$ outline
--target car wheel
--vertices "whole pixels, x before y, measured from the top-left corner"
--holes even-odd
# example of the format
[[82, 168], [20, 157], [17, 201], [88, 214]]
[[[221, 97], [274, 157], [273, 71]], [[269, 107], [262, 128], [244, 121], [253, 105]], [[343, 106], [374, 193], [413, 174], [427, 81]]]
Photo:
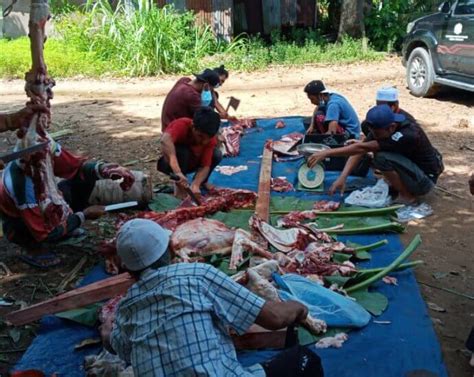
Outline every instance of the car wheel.
[[406, 75], [407, 82], [410, 92], [414, 95], [418, 97], [430, 96], [436, 93], [438, 87], [434, 83], [434, 78], [435, 76], [433, 66], [429, 52], [424, 47], [418, 47], [413, 50], [410, 55], [408, 61]]

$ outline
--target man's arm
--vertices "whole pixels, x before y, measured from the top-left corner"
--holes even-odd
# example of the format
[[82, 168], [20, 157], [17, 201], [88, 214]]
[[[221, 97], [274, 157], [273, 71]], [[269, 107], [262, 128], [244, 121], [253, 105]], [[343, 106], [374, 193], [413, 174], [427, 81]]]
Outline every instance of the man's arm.
[[269, 330], [276, 330], [287, 327], [292, 324], [302, 321], [307, 317], [308, 313], [307, 307], [296, 301], [277, 302], [275, 301], [267, 301], [261, 310], [255, 321], [255, 323]]
[[176, 175], [180, 177], [180, 181], [177, 183], [183, 186], [188, 184], [187, 179], [182, 172], [177, 158], [176, 151], [173, 139], [172, 139], [171, 135], [165, 132], [161, 139], [161, 149], [163, 154], [167, 160], [172, 170]]
[[196, 174], [196, 175], [191, 185], [191, 190], [195, 193], [200, 193], [200, 188], [202, 184], [205, 180], [209, 174], [210, 168], [209, 166], [204, 166], [206, 167], [201, 167]]
[[313, 167], [317, 163], [327, 158], [332, 157], [347, 157], [351, 156], [362, 155], [371, 152], [376, 152], [380, 150], [379, 143], [375, 140], [366, 142], [356, 143], [343, 147], [330, 149], [323, 151], [315, 153], [308, 159], [308, 166]]
[[358, 165], [364, 156], [365, 155], [356, 155], [350, 157], [347, 161], [341, 174], [331, 186], [329, 189], [329, 194], [332, 195], [339, 190], [342, 196], [345, 191], [346, 182], [347, 178], [350, 174]]

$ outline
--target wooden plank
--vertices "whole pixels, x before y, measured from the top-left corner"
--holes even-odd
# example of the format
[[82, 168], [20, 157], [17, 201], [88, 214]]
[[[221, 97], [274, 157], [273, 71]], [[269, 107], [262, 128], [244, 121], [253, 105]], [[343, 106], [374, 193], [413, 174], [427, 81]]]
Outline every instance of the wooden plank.
[[258, 194], [255, 213], [262, 221], [269, 222], [270, 213], [269, 212], [270, 201], [271, 181], [273, 150], [264, 146], [263, 154], [259, 179]]
[[136, 282], [129, 273], [124, 273], [119, 275], [79, 288], [57, 296], [51, 299], [38, 303], [27, 308], [9, 313], [6, 317], [6, 321], [11, 324], [17, 326], [26, 324], [38, 320], [45, 315], [52, 314], [81, 307], [108, 299], [120, 294], [123, 294]]
[[262, 0], [263, 16], [264, 29], [264, 33], [268, 35], [275, 29], [279, 29], [281, 25], [281, 11], [280, 0]]
[[292, 26], [296, 25], [297, 17], [297, 4], [296, 0], [281, 0], [281, 25]]
[[249, 329], [245, 334], [241, 336], [231, 335], [234, 344], [237, 350], [247, 350], [270, 349], [281, 349], [287, 347], [287, 340], [291, 341], [293, 340], [291, 335], [295, 338], [295, 334], [288, 334], [290, 330], [286, 328], [275, 331], [268, 330], [254, 324]]

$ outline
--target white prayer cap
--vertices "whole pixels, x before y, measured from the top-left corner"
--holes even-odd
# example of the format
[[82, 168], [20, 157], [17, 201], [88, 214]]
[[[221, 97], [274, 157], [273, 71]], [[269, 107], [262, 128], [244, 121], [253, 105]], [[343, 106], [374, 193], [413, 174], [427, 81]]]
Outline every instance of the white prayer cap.
[[376, 97], [376, 101], [393, 102], [398, 101], [398, 89], [394, 87], [381, 87], [377, 92]]
[[120, 230], [117, 239], [117, 252], [123, 264], [131, 271], [140, 271], [150, 266], [164, 255], [167, 250], [170, 240], [171, 232], [151, 220], [143, 219], [134, 219], [125, 223]]

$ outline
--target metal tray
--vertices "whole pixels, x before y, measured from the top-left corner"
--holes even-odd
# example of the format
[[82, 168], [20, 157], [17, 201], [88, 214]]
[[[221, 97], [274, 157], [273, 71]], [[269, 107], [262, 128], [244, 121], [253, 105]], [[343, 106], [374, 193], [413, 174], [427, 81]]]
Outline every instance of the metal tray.
[[317, 152], [319, 152], [330, 149], [330, 147], [326, 145], [322, 144], [312, 143], [304, 143], [306, 144], [301, 144], [297, 146], [297, 150], [300, 155], [304, 155], [305, 157], [309, 157], [313, 154]]

